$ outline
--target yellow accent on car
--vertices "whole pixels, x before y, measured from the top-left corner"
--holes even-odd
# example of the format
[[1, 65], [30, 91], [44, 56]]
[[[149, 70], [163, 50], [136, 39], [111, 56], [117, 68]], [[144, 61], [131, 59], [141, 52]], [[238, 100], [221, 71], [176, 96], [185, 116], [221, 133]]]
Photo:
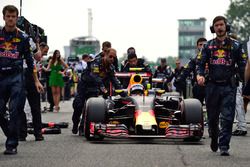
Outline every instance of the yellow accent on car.
[[160, 89], [155, 91], [157, 92], [155, 93], [161, 94], [165, 93], [165, 90]]
[[147, 85], [147, 89], [151, 89], [151, 84], [149, 83], [147, 83], [146, 87]]
[[137, 67], [133, 68], [129, 68], [129, 71], [141, 71], [145, 68], [140, 68]]
[[111, 121], [108, 123], [113, 124], [119, 124], [119, 122], [117, 121]]
[[115, 90], [115, 94], [116, 92], [118, 94], [123, 92], [125, 90], [119, 89]]
[[136, 119], [136, 124], [134, 125], [143, 125], [141, 126], [146, 125], [144, 126], [153, 125], [157, 125], [157, 124], [156, 120], [154, 116], [148, 112], [141, 112], [137, 118]]
[[163, 121], [159, 123], [159, 128], [167, 128], [169, 125], [169, 123], [167, 122]]

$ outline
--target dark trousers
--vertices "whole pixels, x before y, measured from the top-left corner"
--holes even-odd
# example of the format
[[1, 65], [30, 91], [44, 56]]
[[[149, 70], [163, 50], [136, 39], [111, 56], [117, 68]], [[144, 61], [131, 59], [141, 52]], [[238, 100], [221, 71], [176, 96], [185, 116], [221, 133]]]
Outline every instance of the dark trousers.
[[[219, 148], [222, 149], [229, 149], [230, 147], [229, 145], [231, 137], [233, 122], [235, 114], [236, 94], [236, 87], [233, 87], [229, 84], [223, 85], [219, 85], [211, 82], [207, 84], [206, 89], [206, 105], [208, 117], [208, 122], [211, 133], [211, 138], [215, 138], [219, 137]], [[219, 127], [219, 122], [220, 124], [220, 130]]]
[[54, 104], [52, 92], [51, 86], [50, 88], [49, 84], [49, 80], [48, 82], [49, 78], [46, 83], [47, 91], [46, 89], [47, 93], [47, 99], [50, 105], [50, 110], [53, 110]]
[[85, 80], [80, 80], [78, 83], [77, 88], [77, 92], [75, 97], [73, 101], [73, 109], [74, 109], [72, 117], [72, 121], [75, 126], [78, 126], [79, 122], [80, 122], [81, 116], [83, 112], [85, 102], [86, 98], [86, 87]]
[[[0, 75], [0, 120], [5, 122], [0, 123], [3, 129], [7, 135], [7, 139], [5, 144], [6, 148], [16, 148], [18, 145], [18, 130], [19, 110], [21, 103], [22, 100], [23, 102], [24, 93], [24, 89], [23, 74], [21, 73], [14, 73], [16, 74], [6, 75]], [[8, 109], [9, 107], [9, 119], [8, 124], [5, 120], [4, 116], [6, 112], [6, 105], [9, 101]]]
[[204, 104], [205, 96], [205, 86], [201, 86], [195, 83], [193, 87], [193, 97], [197, 99], [202, 103], [200, 104]]
[[80, 122], [81, 116], [83, 112], [85, 102], [85, 98], [82, 98], [78, 95], [76, 95], [74, 100], [73, 103], [73, 109], [74, 109], [72, 117], [72, 121], [75, 126], [78, 126], [79, 122]]
[[[88, 98], [92, 97], [96, 97], [99, 93], [98, 92], [98, 88], [92, 87], [91, 89], [90, 85], [92, 84], [87, 84], [87, 81], [85, 80], [81, 80], [78, 82], [77, 89], [77, 93], [74, 99], [73, 104], [73, 109], [74, 109], [72, 117], [72, 121], [75, 126], [79, 124], [81, 117], [81, 115], [84, 115], [84, 108], [85, 102]], [[82, 126], [84, 118], [82, 119], [81, 124]]]
[[[40, 95], [37, 91], [35, 85], [35, 83], [28, 79], [30, 77], [26, 78], [26, 96], [30, 106], [31, 110], [33, 127], [34, 127], [34, 135], [37, 136], [41, 135], [42, 124], [41, 115], [41, 108]], [[27, 135], [27, 122], [26, 115], [24, 111], [25, 102], [26, 98], [23, 98], [22, 105], [20, 109], [21, 110], [20, 123], [20, 132], [19, 136], [22, 137], [26, 137]]]
[[[8, 133], [8, 122], [7, 113], [2, 112], [4, 113], [2, 113], [1, 111], [0, 115], [1, 113], [0, 118], [0, 126], [2, 130], [5, 135], [6, 137]], [[4, 110], [7, 111], [7, 108]]]

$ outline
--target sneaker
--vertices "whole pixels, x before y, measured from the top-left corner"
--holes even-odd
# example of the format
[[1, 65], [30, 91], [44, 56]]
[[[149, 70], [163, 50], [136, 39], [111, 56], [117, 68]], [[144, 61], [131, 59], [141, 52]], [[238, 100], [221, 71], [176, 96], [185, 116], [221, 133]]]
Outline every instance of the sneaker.
[[223, 156], [229, 156], [230, 155], [228, 151], [229, 150], [220, 150], [220, 155]]
[[5, 155], [12, 155], [17, 154], [17, 148], [6, 148], [6, 150], [4, 152]]
[[78, 125], [74, 124], [73, 125], [72, 132], [73, 134], [77, 134], [78, 132]]
[[211, 140], [210, 147], [213, 152], [217, 152], [218, 148], [218, 138], [216, 137], [212, 137]]
[[43, 141], [44, 139], [43, 135], [39, 135], [35, 136], [35, 141]]
[[235, 136], [245, 136], [247, 133], [247, 131], [238, 130], [234, 130], [236, 131], [232, 132], [232, 135]]

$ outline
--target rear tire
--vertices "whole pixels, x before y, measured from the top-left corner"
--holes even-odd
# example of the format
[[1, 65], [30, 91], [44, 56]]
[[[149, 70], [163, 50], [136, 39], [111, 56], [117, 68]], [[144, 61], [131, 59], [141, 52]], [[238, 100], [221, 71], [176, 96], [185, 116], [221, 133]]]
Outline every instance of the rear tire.
[[[91, 97], [93, 98], [89, 98], [86, 103], [85, 115], [85, 119], [84, 124], [85, 124], [84, 129], [84, 134], [87, 140], [91, 140], [95, 139], [95, 137], [91, 137], [90, 134], [90, 122], [99, 123], [105, 123], [106, 118], [107, 108], [105, 100], [101, 97]], [[102, 135], [99, 139], [103, 139]]]

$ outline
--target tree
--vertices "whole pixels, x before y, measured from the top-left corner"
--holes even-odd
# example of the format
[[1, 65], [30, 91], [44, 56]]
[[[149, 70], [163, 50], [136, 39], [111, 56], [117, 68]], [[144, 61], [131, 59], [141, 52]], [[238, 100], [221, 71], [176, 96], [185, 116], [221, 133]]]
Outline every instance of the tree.
[[231, 26], [232, 32], [237, 34], [238, 39], [242, 42], [245, 43], [248, 41], [250, 34], [250, 0], [230, 0], [231, 2], [231, 3], [228, 10], [227, 11], [226, 16]]

